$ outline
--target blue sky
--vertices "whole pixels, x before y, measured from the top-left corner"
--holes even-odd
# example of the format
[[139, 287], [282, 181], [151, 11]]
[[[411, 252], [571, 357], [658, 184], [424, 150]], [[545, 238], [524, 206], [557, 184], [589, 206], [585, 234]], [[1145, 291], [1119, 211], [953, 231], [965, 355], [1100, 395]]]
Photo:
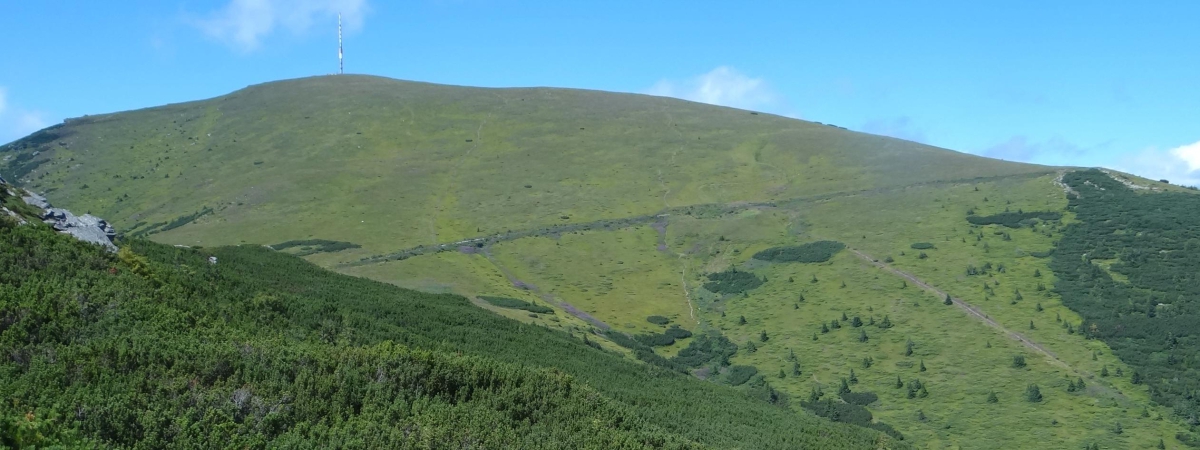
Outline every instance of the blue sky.
[[147, 107], [220, 95], [255, 83], [336, 72], [336, 12], [346, 19], [346, 72], [451, 84], [486, 86], [552, 86], [648, 93], [777, 113], [994, 157], [1050, 164], [1104, 166], [1187, 184], [1200, 184], [1200, 33], [1196, 28], [1200, 1], [1130, 2], [913, 1], [729, 2], [564, 1], [540, 2], [481, 1], [271, 0], [72, 2], [46, 1], [6, 3], [0, 18], [6, 45], [0, 55], [0, 143], [69, 117]]

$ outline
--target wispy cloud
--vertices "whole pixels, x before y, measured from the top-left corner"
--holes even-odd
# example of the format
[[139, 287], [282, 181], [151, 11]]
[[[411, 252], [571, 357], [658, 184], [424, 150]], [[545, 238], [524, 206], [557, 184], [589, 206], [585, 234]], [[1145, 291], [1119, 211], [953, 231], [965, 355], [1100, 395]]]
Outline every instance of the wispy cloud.
[[673, 97], [710, 104], [747, 109], [756, 109], [782, 106], [782, 98], [768, 84], [764, 79], [751, 77], [744, 74], [729, 66], [720, 66], [709, 72], [684, 80], [662, 80], [644, 92], [651, 95]]
[[369, 9], [365, 0], [231, 0], [227, 5], [201, 18], [189, 21], [197, 28], [208, 36], [227, 45], [240, 52], [252, 52], [260, 48], [267, 37], [282, 27], [296, 34], [301, 34], [309, 30], [316, 21], [328, 20], [342, 13], [343, 27], [347, 32], [359, 30]]
[[860, 128], [860, 131], [912, 141], [923, 143], [927, 142], [926, 134], [922, 128], [916, 125], [910, 117], [905, 116], [891, 119], [877, 119], [869, 121]]
[[1166, 179], [1176, 184], [1194, 186], [1200, 186], [1200, 141], [1168, 149], [1149, 148], [1124, 156], [1113, 165], [1115, 169], [1153, 179]]
[[0, 144], [6, 143], [24, 136], [49, 125], [46, 115], [42, 112], [15, 107], [8, 102], [7, 88], [0, 86]]

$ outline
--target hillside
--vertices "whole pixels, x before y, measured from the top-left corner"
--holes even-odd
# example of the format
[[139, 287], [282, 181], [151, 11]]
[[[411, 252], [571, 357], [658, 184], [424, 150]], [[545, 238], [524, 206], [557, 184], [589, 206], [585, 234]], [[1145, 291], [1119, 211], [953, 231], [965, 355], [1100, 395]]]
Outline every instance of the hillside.
[[253, 246], [196, 250], [128, 240], [117, 255], [38, 225], [21, 225], [3, 216], [0, 229], [0, 325], [1, 374], [0, 441], [7, 446], [90, 445], [129, 447], [176, 447], [439, 448], [500, 448], [898, 448], [904, 445], [879, 434], [790, 412], [785, 406], [755, 400], [729, 389], [662, 370], [650, 370], [587, 344], [587, 339], [512, 321], [478, 309], [462, 297], [419, 293], [325, 271], [296, 258]]
[[[488, 89], [430, 85], [358, 75], [270, 82], [210, 100], [76, 119], [0, 148], [0, 174], [48, 195], [56, 204], [107, 217], [130, 236], [205, 249], [175, 250], [140, 241], [132, 247], [149, 255], [270, 259], [238, 269], [248, 277], [292, 277], [269, 269], [277, 265], [334, 285], [371, 282], [335, 276], [256, 246], [208, 250], [216, 244], [263, 244], [339, 272], [424, 292], [402, 291], [415, 311], [453, 297], [462, 332], [519, 323], [536, 332], [513, 349], [412, 338], [414, 324], [383, 326], [390, 314], [352, 290], [327, 297], [365, 317], [302, 326], [355, 342], [362, 334], [487, 357], [498, 361], [557, 368], [642, 415], [653, 427], [629, 429], [630, 436], [662, 432], [676, 440], [728, 448], [727, 436], [760, 433], [765, 446], [805, 440], [763, 424], [824, 417], [872, 429], [920, 448], [1150, 448], [1197, 443], [1190, 393], [1189, 307], [1170, 280], [1187, 280], [1188, 259], [1152, 260], [1148, 252], [1187, 249], [1188, 191], [1131, 176], [1003, 162], [806, 121], [657, 97], [561, 89]], [[539, 348], [566, 335], [575, 347], [605, 355], [603, 364], [680, 380], [700, 394], [592, 370], [596, 365]], [[696, 396], [712, 396], [756, 400], [743, 406], [694, 406]], [[793, 410], [779, 416], [737, 412], [784, 402]], [[1152, 243], [1118, 240], [1125, 235], [1168, 236]], [[1078, 194], [1104, 181], [1105, 195]], [[706, 419], [733, 427], [703, 432]], [[853, 436], [882, 435], [855, 427]], [[1147, 187], [1127, 195], [1119, 186]]]

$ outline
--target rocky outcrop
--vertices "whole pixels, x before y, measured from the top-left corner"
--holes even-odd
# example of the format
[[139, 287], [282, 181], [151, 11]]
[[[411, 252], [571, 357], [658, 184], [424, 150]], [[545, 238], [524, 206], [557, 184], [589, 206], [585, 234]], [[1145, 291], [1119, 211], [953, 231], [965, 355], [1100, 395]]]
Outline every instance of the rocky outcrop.
[[[67, 209], [54, 208], [45, 197], [32, 192], [24, 191], [19, 188], [9, 188], [4, 180], [0, 177], [0, 188], [19, 192], [22, 200], [27, 204], [41, 210], [40, 219], [58, 231], [72, 236], [82, 241], [89, 242], [103, 246], [112, 251], [118, 250], [112, 239], [116, 236], [115, 229], [106, 221], [98, 217], [88, 214], [77, 216]], [[17, 218], [19, 223], [25, 223], [24, 219], [11, 211], [4, 211]]]

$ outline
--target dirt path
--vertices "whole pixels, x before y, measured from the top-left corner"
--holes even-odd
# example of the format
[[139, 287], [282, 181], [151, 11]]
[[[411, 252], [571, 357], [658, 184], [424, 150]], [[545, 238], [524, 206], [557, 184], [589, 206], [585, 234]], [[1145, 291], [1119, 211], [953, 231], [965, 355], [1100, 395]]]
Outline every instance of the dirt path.
[[[1002, 332], [1012, 339], [1017, 341], [1028, 348], [1042, 354], [1055, 364], [1071, 371], [1076, 371], [1073, 367], [1061, 360], [1052, 352], [1021, 334], [1006, 328], [991, 318], [980, 309], [958, 298], [951, 297], [952, 302], [972, 316], [980, 320], [986, 324]], [[873, 265], [903, 278], [921, 288], [942, 298], [947, 297], [947, 293], [921, 280], [914, 275], [895, 268], [878, 260], [867, 254], [855, 249], [849, 249], [857, 256]]]

